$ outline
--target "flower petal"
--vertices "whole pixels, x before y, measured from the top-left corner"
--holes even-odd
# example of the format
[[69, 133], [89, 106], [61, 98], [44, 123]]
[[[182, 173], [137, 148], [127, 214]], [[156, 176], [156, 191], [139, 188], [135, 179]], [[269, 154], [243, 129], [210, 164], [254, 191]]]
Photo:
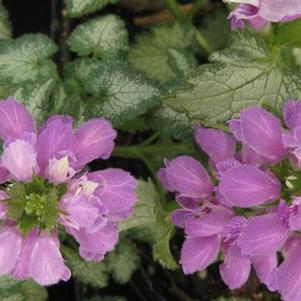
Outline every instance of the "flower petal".
[[278, 262], [277, 254], [275, 253], [271, 253], [273, 254], [264, 255], [260, 255], [252, 257], [252, 263], [255, 269], [257, 275], [261, 282], [266, 284], [269, 281], [270, 277], [270, 273], [271, 273], [277, 268]]
[[301, 12], [301, 2], [297, 0], [262, 0], [260, 5], [259, 14], [261, 17], [269, 21], [274, 22], [280, 22], [293, 20], [297, 18], [300, 18]]
[[301, 242], [300, 238], [295, 237], [293, 242], [290, 243], [290, 247], [287, 252], [284, 262], [279, 266], [277, 274], [278, 286], [280, 292], [283, 300], [288, 301], [297, 301], [301, 300], [301, 261], [299, 260], [301, 252]]
[[223, 280], [227, 285], [230, 289], [235, 289], [239, 288], [244, 285], [247, 281], [249, 277], [251, 269], [251, 262], [249, 258], [242, 256], [236, 256], [230, 249], [227, 253], [226, 251], [224, 263], [220, 265], [220, 273]]
[[234, 157], [235, 151], [235, 145], [236, 143], [234, 138], [230, 135], [222, 131], [214, 129], [208, 129], [198, 126], [195, 131], [195, 139], [198, 144], [203, 151], [207, 154], [214, 163]]
[[171, 217], [172, 219], [173, 224], [177, 226], [177, 227], [184, 228], [187, 220], [193, 217], [192, 212], [191, 210], [183, 209], [178, 209], [173, 212]]
[[36, 163], [36, 155], [35, 150], [32, 144], [24, 140], [18, 139], [8, 144], [8, 146], [4, 146], [4, 150], [1, 161], [2, 162], [2, 166], [6, 168], [10, 173], [13, 178], [19, 181], [26, 181], [30, 180], [32, 176], [34, 171], [37, 168]]
[[117, 135], [116, 131], [113, 129], [111, 124], [107, 120], [99, 118], [100, 119], [96, 119], [90, 120], [82, 124], [78, 129], [75, 134], [78, 143], [78, 147], [76, 153], [77, 164], [82, 166], [98, 158], [108, 159], [111, 153], [115, 146], [114, 141]]
[[187, 197], [195, 199], [207, 199], [211, 195], [213, 190], [213, 186], [211, 182], [207, 172], [204, 168], [198, 161], [191, 157], [187, 156], [180, 156], [170, 161], [165, 169], [160, 169], [158, 176], [161, 181], [171, 190], [180, 194], [180, 197]]
[[199, 238], [193, 238], [187, 237], [184, 243], [181, 254], [181, 258], [180, 262], [182, 265], [183, 270], [185, 274], [190, 274], [199, 271], [203, 270], [216, 260], [219, 250], [219, 239], [217, 235], [212, 236]]
[[1, 230], [0, 235], [0, 259], [1, 257], [0, 266], [0, 274], [1, 276], [7, 274], [9, 274], [14, 269], [17, 262], [20, 254], [23, 241], [22, 237], [20, 233], [16, 228], [8, 226], [4, 226]]
[[267, 202], [279, 198], [280, 194], [280, 183], [277, 178], [272, 176], [255, 166], [249, 165], [243, 165], [225, 172], [218, 187], [218, 191], [226, 202], [233, 206], [244, 207], [249, 207]]
[[301, 101], [299, 101], [289, 100], [285, 102], [283, 108], [283, 115], [286, 126], [291, 129], [292, 128], [296, 127], [301, 126]]
[[101, 171], [94, 172], [87, 175], [88, 180], [95, 182], [99, 184], [95, 191], [95, 193], [101, 202], [100, 205], [104, 205], [112, 216], [116, 216], [118, 218], [119, 214], [126, 211], [127, 212], [134, 206], [137, 201], [136, 189], [137, 187], [137, 181], [127, 172], [123, 170], [110, 168], [105, 170]]
[[93, 206], [93, 205], [86, 197], [82, 195], [75, 196], [67, 195], [61, 199], [60, 203], [60, 207], [66, 214], [62, 215], [60, 219], [61, 223], [67, 226], [72, 227], [79, 229], [80, 227], [85, 228], [89, 228], [93, 226], [99, 216], [99, 212], [97, 208]]
[[72, 230], [72, 234], [80, 245], [80, 254], [83, 256], [87, 255], [87, 257], [83, 257], [87, 260], [91, 260], [96, 257], [102, 259], [106, 253], [113, 250], [118, 240], [118, 230], [116, 224], [112, 223], [107, 223], [106, 226], [99, 230], [94, 232], [89, 232], [84, 229], [76, 230]]
[[0, 101], [0, 138], [4, 140], [11, 139], [17, 139], [22, 137], [25, 132], [35, 132], [35, 127], [34, 122], [30, 114], [23, 105], [18, 102], [12, 98], [8, 98], [10, 99]]
[[288, 234], [288, 228], [280, 222], [279, 218], [277, 213], [270, 213], [260, 216], [252, 217], [238, 240], [238, 245], [241, 249], [243, 254], [254, 256], [255, 255], [262, 255], [273, 254], [277, 252], [282, 246], [285, 242], [287, 238]]
[[42, 128], [38, 136], [36, 145], [37, 153], [37, 161], [40, 168], [40, 174], [44, 175], [50, 159], [54, 158], [59, 159], [64, 156], [71, 156], [75, 153], [77, 146], [77, 142], [74, 134], [72, 128], [72, 119], [66, 117], [60, 116], [55, 116], [50, 118]]
[[264, 159], [266, 163], [273, 164], [277, 162], [283, 158], [285, 152], [284, 147], [282, 143], [282, 133], [280, 120], [272, 114], [265, 110], [259, 107], [254, 106], [247, 109], [245, 109], [240, 112], [242, 132], [243, 134], [243, 143], [246, 144], [260, 155]]
[[211, 212], [202, 214], [201, 213], [200, 217], [188, 219], [185, 225], [185, 231], [188, 236], [193, 237], [204, 237], [209, 236], [220, 233], [224, 227], [226, 223], [230, 220], [232, 216], [232, 212], [230, 210], [220, 206], [213, 209]]
[[70, 277], [71, 273], [65, 264], [59, 249], [59, 242], [58, 238], [54, 235], [47, 234], [45, 233], [38, 237], [34, 243], [29, 262], [28, 268], [29, 274], [35, 281], [41, 285], [52, 285], [57, 283], [61, 280], [67, 281]]

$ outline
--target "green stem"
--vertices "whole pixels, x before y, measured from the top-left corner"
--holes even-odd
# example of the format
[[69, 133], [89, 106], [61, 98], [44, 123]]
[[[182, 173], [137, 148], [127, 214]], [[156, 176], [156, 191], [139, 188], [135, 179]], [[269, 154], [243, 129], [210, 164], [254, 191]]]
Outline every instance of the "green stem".
[[160, 156], [167, 156], [174, 152], [181, 153], [190, 153], [191, 151], [191, 145], [187, 144], [163, 143], [165, 144], [160, 144], [148, 145], [142, 144], [131, 146], [117, 146], [113, 152], [113, 156], [118, 157], [128, 158], [135, 159], [141, 159], [141, 153], [145, 156], [149, 157]]
[[[185, 16], [182, 12], [176, 0], [164, 0], [166, 6], [170, 12], [175, 18], [176, 20], [182, 24], [186, 24], [192, 28], [195, 34], [196, 40], [205, 53], [206, 56], [209, 56], [213, 51], [212, 47], [211, 46], [204, 35], [200, 32], [198, 28], [193, 25], [189, 19], [189, 16]], [[197, 0], [196, 4], [196, 8], [201, 5], [202, 0]]]
[[142, 143], [141, 145], [148, 145], [152, 143], [157, 140], [160, 136], [161, 135], [160, 131], [159, 131], [155, 133]]
[[194, 4], [190, 11], [187, 13], [186, 17], [191, 21], [196, 13], [197, 13], [204, 4], [204, 0], [195, 0]]
[[185, 16], [182, 12], [176, 0], [164, 0], [165, 4], [167, 8], [174, 17], [181, 23], [187, 23], [187, 20]]
[[205, 37], [200, 31], [199, 29], [194, 26], [193, 27], [195, 32], [195, 36], [197, 41], [199, 45], [204, 51], [207, 56], [209, 56], [213, 51], [212, 47], [211, 46]]

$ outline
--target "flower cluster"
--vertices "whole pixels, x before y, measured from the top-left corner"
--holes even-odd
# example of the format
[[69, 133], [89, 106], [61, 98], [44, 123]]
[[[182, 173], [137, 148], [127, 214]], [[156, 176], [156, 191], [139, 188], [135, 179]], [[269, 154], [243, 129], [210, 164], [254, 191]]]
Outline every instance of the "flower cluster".
[[298, 0], [223, 0], [226, 2], [239, 3], [239, 4], [234, 11], [230, 13], [230, 17], [233, 29], [244, 28], [244, 22], [247, 21], [249, 22], [251, 26], [257, 29], [263, 28], [271, 22], [285, 22], [293, 20], [301, 17], [301, 2]]
[[[220, 266], [220, 273], [223, 280], [231, 289], [239, 288], [246, 282], [253, 266], [260, 280], [272, 291], [279, 291], [283, 299], [289, 301], [301, 301], [301, 237], [298, 233], [301, 229], [301, 101], [287, 101], [283, 111], [285, 130], [278, 118], [262, 108], [255, 106], [242, 110], [238, 119], [229, 120], [231, 134], [218, 130], [199, 127], [195, 128], [195, 139], [200, 148], [209, 156], [211, 173], [215, 177], [213, 181], [200, 162], [189, 156], [181, 156], [165, 163], [166, 167], [159, 170], [158, 177], [167, 191], [176, 192], [176, 199], [181, 207], [174, 212], [172, 218], [174, 224], [184, 229], [186, 236], [181, 255], [181, 262], [184, 272], [187, 274], [204, 269], [216, 260], [219, 253], [224, 256], [224, 261]], [[280, 253], [285, 258], [281, 263], [277, 261]]]
[[87, 163], [98, 158], [107, 159], [113, 150], [116, 133], [109, 122], [104, 119], [95, 119], [82, 123], [77, 130], [73, 130], [71, 117], [55, 116], [49, 118], [43, 126], [37, 130], [34, 121], [24, 106], [13, 99], [0, 101], [0, 137], [3, 141], [3, 153], [0, 160], [0, 181], [2, 188], [0, 192], [0, 218], [4, 221], [0, 233], [0, 275], [9, 274], [18, 279], [32, 278], [41, 285], [50, 285], [56, 283], [61, 279], [67, 281], [70, 277], [70, 271], [66, 265], [60, 252], [59, 232], [66, 231], [74, 237], [78, 243], [81, 256], [87, 260], [102, 260], [107, 252], [112, 251], [118, 240], [118, 222], [126, 218], [130, 215], [137, 200], [135, 192], [137, 181], [128, 173], [122, 170], [110, 168], [105, 170], [90, 173], [82, 170]]

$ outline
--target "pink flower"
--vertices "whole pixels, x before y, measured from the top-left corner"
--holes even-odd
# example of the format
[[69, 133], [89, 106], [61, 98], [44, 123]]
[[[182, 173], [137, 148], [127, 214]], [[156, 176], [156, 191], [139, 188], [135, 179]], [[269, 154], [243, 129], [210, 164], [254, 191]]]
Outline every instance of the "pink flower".
[[229, 17], [231, 18], [232, 26], [233, 29], [242, 28], [244, 27], [244, 21], [248, 21], [253, 27], [258, 29], [266, 26], [270, 22], [285, 22], [296, 19], [301, 17], [301, 2], [298, 0], [223, 0], [226, 2], [235, 3], [239, 4], [235, 10], [231, 12]]
[[8, 274], [21, 279], [32, 278], [37, 282], [43, 285], [52, 285], [62, 280], [67, 281], [71, 274], [65, 263], [60, 251], [57, 228], [59, 224], [63, 225], [68, 233], [74, 236], [80, 246], [80, 254], [88, 260], [102, 260], [106, 253], [113, 250], [118, 241], [118, 223], [122, 220], [129, 217], [137, 200], [135, 191], [138, 182], [127, 172], [119, 169], [111, 169], [90, 173], [81, 172], [87, 163], [99, 158], [105, 159], [109, 158], [113, 150], [116, 133], [109, 122], [101, 118], [88, 121], [80, 125], [78, 129], [73, 129], [71, 116], [51, 116], [41, 128], [37, 129], [31, 116], [23, 105], [11, 98], [7, 100], [0, 101], [0, 137], [4, 143], [2, 156], [0, 160], [0, 182], [10, 182], [7, 191], [0, 191], [0, 218], [4, 219], [6, 226], [0, 231], [0, 251], [2, 255], [0, 261], [0, 274]]
[[[299, 260], [301, 249], [301, 198], [300, 193], [301, 173], [301, 101], [288, 100], [283, 109], [283, 123], [277, 117], [256, 105], [240, 111], [239, 118], [228, 121], [232, 135], [215, 129], [196, 128], [195, 138], [202, 151], [208, 155], [210, 160], [210, 176], [200, 162], [188, 156], [181, 156], [165, 163], [166, 166], [159, 171], [158, 177], [167, 191], [176, 193], [176, 199], [181, 208], [174, 211], [171, 219], [175, 225], [184, 229], [185, 236], [180, 262], [185, 275], [204, 269], [217, 260], [218, 254], [222, 253], [224, 261], [220, 266], [220, 275], [231, 290], [246, 284], [253, 266], [259, 279], [272, 291], [279, 291], [284, 301], [301, 301], [301, 267]], [[283, 255], [284, 259], [279, 266], [278, 260], [279, 254]], [[240, 215], [234, 215], [239, 209]], [[251, 0], [244, 3], [250, 5]], [[264, 0], [259, 5], [264, 5]]]

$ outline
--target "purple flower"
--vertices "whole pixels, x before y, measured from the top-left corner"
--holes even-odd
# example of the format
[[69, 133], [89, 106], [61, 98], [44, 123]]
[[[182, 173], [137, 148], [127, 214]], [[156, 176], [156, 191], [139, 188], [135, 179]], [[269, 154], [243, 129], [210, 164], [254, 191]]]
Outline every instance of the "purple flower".
[[275, 177], [255, 166], [251, 165], [242, 165], [228, 170], [224, 173], [218, 186], [218, 194], [217, 196], [220, 202], [229, 206], [246, 207], [250, 207], [272, 201], [277, 200], [280, 196], [280, 190], [281, 188], [279, 180]]
[[4, 220], [5, 225], [1, 230], [0, 252], [2, 256], [0, 262], [0, 274], [9, 274], [20, 279], [32, 278], [37, 282], [43, 285], [51, 285], [63, 280], [68, 280], [71, 274], [65, 263], [60, 251], [60, 244], [57, 231], [59, 224], [63, 225], [66, 231], [78, 241], [80, 254], [88, 260], [102, 260], [106, 253], [113, 250], [118, 241], [118, 223], [129, 217], [137, 200], [136, 192], [137, 182], [128, 172], [118, 169], [111, 169], [90, 173], [81, 172], [86, 164], [98, 158], [107, 159], [113, 150], [116, 133], [109, 122], [101, 118], [88, 121], [79, 126], [77, 130], [73, 129], [71, 116], [51, 116], [40, 129], [36, 129], [34, 121], [23, 105], [12, 99], [0, 101], [1, 120], [0, 118], [0, 136], [3, 140], [3, 152], [0, 162], [0, 183], [9, 182], [6, 191], [0, 191], [0, 218]]
[[[209, 169], [215, 171], [210, 173], [216, 179], [210, 179], [206, 171], [198, 161], [184, 155], [171, 161], [166, 161], [166, 167], [160, 170], [158, 176], [167, 191], [176, 193], [176, 199], [181, 208], [174, 211], [172, 215], [173, 223], [184, 230], [185, 236], [180, 262], [186, 275], [206, 268], [218, 258], [218, 254], [222, 253], [224, 261], [220, 266], [221, 277], [231, 290], [246, 284], [253, 266], [260, 281], [266, 285], [270, 291], [280, 291], [283, 300], [301, 300], [301, 267], [298, 263], [301, 250], [301, 237], [299, 233], [301, 227], [301, 101], [288, 100], [284, 106], [283, 113], [285, 129], [278, 118], [262, 108], [255, 106], [241, 110], [239, 118], [228, 121], [233, 136], [219, 130], [197, 127], [195, 131], [195, 139], [202, 150], [208, 155], [210, 160]], [[285, 258], [278, 266], [279, 253]], [[242, 215], [235, 216], [237, 209]], [[250, 1], [246, 1], [244, 5], [251, 5]]]
[[223, 0], [226, 2], [235, 3], [239, 3], [236, 9], [232, 12], [230, 14], [231, 21], [233, 29], [242, 28], [244, 27], [244, 21], [248, 21], [254, 28], [262, 28], [266, 26], [269, 22], [285, 22], [296, 19], [301, 17], [301, 5], [300, 1], [296, 0]]
[[195, 200], [208, 199], [213, 191], [213, 186], [211, 182], [207, 172], [204, 168], [198, 161], [191, 157], [187, 156], [180, 156], [173, 160], [165, 162], [166, 167], [161, 169], [158, 173], [158, 177], [162, 183], [165, 189], [169, 191], [176, 192], [179, 197], [190, 198]]
[[229, 122], [229, 126], [238, 141], [241, 141], [244, 146], [246, 146], [256, 153], [261, 158], [260, 163], [274, 164], [278, 162], [284, 157], [285, 151], [282, 141], [282, 132], [280, 120], [270, 113], [259, 107], [254, 106], [243, 110], [240, 113], [240, 119], [234, 119]]
[[223, 161], [230, 158], [233, 158], [235, 154], [235, 147], [236, 143], [234, 138], [231, 135], [219, 130], [213, 129], [208, 129], [198, 126], [195, 130], [195, 139], [200, 148], [208, 155], [214, 164], [218, 163], [219, 161]]

